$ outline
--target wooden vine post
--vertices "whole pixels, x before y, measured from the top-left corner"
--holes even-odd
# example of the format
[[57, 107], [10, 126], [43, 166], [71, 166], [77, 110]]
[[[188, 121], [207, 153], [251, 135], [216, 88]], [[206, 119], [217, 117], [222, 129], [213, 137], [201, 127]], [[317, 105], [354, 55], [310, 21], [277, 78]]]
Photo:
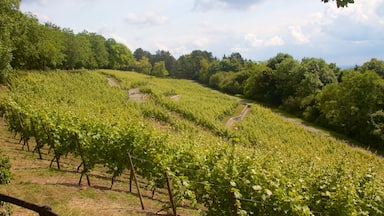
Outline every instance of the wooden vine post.
[[[137, 179], [133, 164], [132, 159], [130, 154], [128, 152], [128, 156], [131, 172], [131, 173], [135, 182], [138, 192], [141, 204], [142, 210], [144, 210], [144, 205], [142, 195], [140, 189], [139, 183]], [[130, 185], [130, 189], [131, 191], [131, 187]]]
[[231, 199], [232, 203], [231, 201], [232, 207], [231, 205], [232, 210], [231, 208], [232, 215], [236, 216], [240, 214], [238, 214], [239, 210], [238, 212], [239, 208], [238, 210], [237, 199], [235, 194], [236, 193], [232, 191], [231, 194]]
[[176, 210], [176, 206], [174, 202], [172, 191], [172, 190], [169, 177], [167, 171], [165, 171], [165, 175], [167, 184], [167, 187], [169, 195], [170, 201], [174, 216], [178, 215], [177, 214]]
[[132, 192], [132, 188], [133, 174], [133, 170], [131, 167], [130, 172], [130, 184], [129, 191]]
[[88, 174], [88, 167], [87, 167], [85, 159], [83, 153], [82, 148], [81, 148], [78, 134], [75, 134], [76, 140], [77, 145], [78, 149], [82, 162], [78, 168], [79, 170], [79, 168], [81, 165], [81, 164], [83, 165], [83, 169], [81, 173], [81, 176], [79, 180], [79, 187], [81, 184], [81, 180], [82, 182], [83, 175], [85, 175], [87, 180], [88, 186], [91, 186], [90, 180]]

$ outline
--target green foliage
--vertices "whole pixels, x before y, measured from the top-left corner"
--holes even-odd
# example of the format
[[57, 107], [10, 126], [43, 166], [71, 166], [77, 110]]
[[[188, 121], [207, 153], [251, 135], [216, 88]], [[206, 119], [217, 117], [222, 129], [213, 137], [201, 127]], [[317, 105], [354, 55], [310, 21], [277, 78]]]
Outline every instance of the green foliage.
[[363, 73], [357, 72], [352, 72], [344, 76], [342, 82], [339, 84], [328, 85], [319, 95], [319, 108], [321, 112], [331, 125], [345, 133], [360, 139], [368, 139], [373, 130], [369, 125], [370, 120], [369, 116], [382, 109], [384, 98], [384, 80], [377, 74], [371, 71], [367, 71]]
[[384, 141], [384, 110], [379, 110], [372, 114], [370, 114], [370, 122], [373, 128], [373, 132], [372, 133], [376, 136], [382, 141]]
[[116, 69], [123, 69], [128, 68], [128, 67], [131, 63], [133, 60], [133, 55], [131, 52], [124, 44], [118, 43], [113, 39], [108, 39], [106, 42], [106, 47], [108, 51], [109, 55], [109, 68]]
[[13, 49], [13, 42], [11, 37], [14, 30], [17, 29], [18, 25], [14, 18], [20, 15], [18, 11], [20, 3], [20, 0], [6, 0], [0, 2], [0, 30], [1, 28], [0, 35], [0, 83], [4, 83], [8, 77], [11, 70], [11, 62], [13, 57], [12, 53]]
[[[9, 161], [9, 158], [3, 155], [2, 156], [0, 151], [0, 184], [7, 184], [11, 182], [12, 176], [10, 169], [11, 169], [11, 165]], [[3, 216], [8, 216], [12, 215], [12, 208], [10, 204], [2, 201], [0, 201], [0, 215]]]
[[360, 67], [358, 69], [359, 71], [364, 72], [370, 70], [375, 72], [383, 78], [384, 78], [384, 61], [376, 59], [377, 58], [372, 58], [370, 61], [366, 62]]
[[213, 58], [212, 53], [205, 51], [197, 50], [195, 50], [190, 54], [180, 56], [178, 60], [175, 63], [175, 65], [172, 71], [170, 71], [170, 75], [171, 77], [187, 79], [198, 80], [199, 78], [199, 74], [200, 72], [201, 74], [205, 67], [206, 69], [206, 64], [205, 60], [209, 62], [213, 61]]
[[160, 61], [155, 63], [152, 71], [152, 75], [156, 76], [157, 77], [165, 77], [169, 75], [169, 74], [165, 66], [165, 62], [164, 61]]
[[[253, 105], [244, 120], [236, 124], [236, 129], [232, 131], [223, 129], [222, 117], [233, 113], [239, 103], [236, 99], [200, 86], [190, 81], [152, 78], [146, 75], [129, 72], [105, 71], [99, 73], [83, 71], [67, 72], [62, 71], [47, 73], [20, 73], [10, 80], [10, 91], [8, 97], [1, 102], [0, 106], [11, 130], [36, 139], [39, 148], [48, 145], [54, 152], [55, 157], [71, 154], [85, 162], [82, 173], [86, 174], [97, 164], [105, 165], [112, 177], [117, 177], [127, 169], [127, 154], [131, 153], [138, 173], [149, 180], [154, 187], [163, 187], [165, 182], [163, 175], [167, 171], [174, 185], [175, 197], [178, 205], [183, 205], [185, 199], [204, 204], [207, 209], [207, 215], [233, 215], [235, 207], [240, 215], [382, 215], [384, 203], [383, 159], [358, 149], [350, 147], [333, 139], [317, 135], [282, 119], [277, 115], [258, 105]], [[128, 99], [126, 91], [108, 86], [104, 73], [121, 81], [123, 89], [138, 87], [149, 95], [147, 100], [139, 102]], [[373, 119], [379, 126], [381, 117], [375, 115]], [[182, 96], [177, 100], [170, 98], [176, 93]], [[24, 124], [20, 126], [20, 117]]]
[[[150, 63], [148, 58], [144, 56], [139, 60], [135, 60], [131, 63], [130, 68], [132, 70], [141, 73], [145, 74], [150, 75], [152, 70], [152, 65]], [[159, 67], [158, 69], [160, 69]]]
[[5, 156], [1, 155], [0, 160], [0, 184], [8, 184], [10, 181], [12, 177], [10, 170], [11, 169], [11, 165], [9, 161], [9, 158]]
[[249, 98], [259, 100], [263, 102], [267, 102], [274, 103], [275, 97], [275, 82], [273, 74], [273, 72], [270, 68], [263, 65], [261, 65], [256, 68], [255, 68], [253, 72], [248, 80], [246, 80], [244, 90], [244, 95]]
[[126, 69], [133, 58], [132, 54], [126, 46], [111, 39], [106, 40], [105, 38], [99, 35], [85, 31], [75, 35], [71, 29], [63, 29], [51, 23], [40, 24], [37, 18], [29, 14], [24, 14], [19, 11], [19, 5], [20, 1], [12, 0], [1, 1], [0, 10], [0, 27], [2, 30], [0, 34], [0, 82], [4, 82], [12, 68], [19, 69], [36, 69], [41, 70], [52, 69], [105, 68], [109, 67], [111, 68]]

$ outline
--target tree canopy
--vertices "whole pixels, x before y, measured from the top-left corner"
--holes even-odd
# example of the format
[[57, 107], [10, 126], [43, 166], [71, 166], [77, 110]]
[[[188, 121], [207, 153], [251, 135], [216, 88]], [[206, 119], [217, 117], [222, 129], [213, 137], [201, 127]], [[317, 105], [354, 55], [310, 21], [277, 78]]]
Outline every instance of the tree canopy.
[[[336, 0], [337, 7], [347, 7], [349, 3], [350, 4], [353, 4], [354, 2], [354, 0]], [[321, 0], [325, 3], [327, 3], [330, 1], [328, 0]]]

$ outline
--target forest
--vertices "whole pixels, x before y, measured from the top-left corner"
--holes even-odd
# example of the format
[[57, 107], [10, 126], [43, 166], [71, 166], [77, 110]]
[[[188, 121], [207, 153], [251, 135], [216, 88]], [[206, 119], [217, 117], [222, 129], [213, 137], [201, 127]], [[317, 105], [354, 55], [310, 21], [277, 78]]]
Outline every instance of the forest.
[[[351, 138], [358, 140], [371, 148], [384, 150], [384, 61], [374, 58], [360, 66], [348, 69], [342, 69], [333, 63], [328, 63], [320, 58], [305, 58], [297, 60], [287, 53], [280, 53], [266, 61], [259, 61], [244, 59], [240, 53], [234, 53], [218, 58], [208, 51], [196, 50], [176, 58], [168, 51], [160, 50], [153, 54], [148, 51], [139, 48], [132, 52], [128, 47], [111, 38], [106, 38], [99, 34], [85, 31], [76, 34], [72, 29], [58, 27], [52, 23], [41, 24], [34, 15], [22, 13], [19, 9], [20, 0], [1, 1], [0, 9], [0, 82], [6, 83], [8, 78], [15, 70], [41, 70], [46, 71], [58, 69], [70, 70], [83, 68], [90, 69], [115, 69], [127, 71], [133, 71], [159, 77], [169, 77], [179, 79], [189, 79], [229, 94], [240, 95], [247, 99], [251, 99], [274, 107], [278, 107], [308, 121], [346, 135]], [[338, 6], [342, 7], [354, 1], [337, 1]]]

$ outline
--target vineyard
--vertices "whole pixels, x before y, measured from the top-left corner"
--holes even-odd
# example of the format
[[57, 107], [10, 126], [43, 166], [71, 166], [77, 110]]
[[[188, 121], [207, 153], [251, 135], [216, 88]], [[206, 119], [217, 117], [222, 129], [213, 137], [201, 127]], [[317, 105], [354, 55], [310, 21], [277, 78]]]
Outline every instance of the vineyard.
[[[98, 165], [104, 165], [112, 179], [111, 184], [124, 173], [129, 173], [128, 155], [132, 156], [136, 172], [151, 183], [153, 189], [166, 187], [165, 173], [170, 176], [174, 189], [173, 193], [177, 206], [187, 203], [193, 207], [197, 203], [205, 205], [204, 214], [213, 215], [384, 215], [384, 166], [383, 159], [367, 151], [352, 147], [335, 139], [314, 133], [283, 119], [278, 115], [256, 104], [252, 104], [244, 118], [230, 127], [224, 122], [243, 106], [238, 99], [201, 86], [190, 81], [156, 78], [136, 73], [105, 70], [92, 71], [19, 72], [10, 79], [8, 91], [2, 95], [0, 109], [8, 124], [9, 130], [20, 135], [26, 146], [31, 138], [37, 143], [34, 152], [39, 153], [42, 148], [49, 148], [54, 154], [51, 165], [60, 169], [60, 159], [70, 155], [80, 159], [79, 170], [79, 184], [85, 175], [90, 185], [92, 181], [87, 174]], [[128, 91], [132, 89], [137, 89], [145, 96], [140, 100], [130, 99]], [[116, 81], [112, 86], [109, 77]]]

